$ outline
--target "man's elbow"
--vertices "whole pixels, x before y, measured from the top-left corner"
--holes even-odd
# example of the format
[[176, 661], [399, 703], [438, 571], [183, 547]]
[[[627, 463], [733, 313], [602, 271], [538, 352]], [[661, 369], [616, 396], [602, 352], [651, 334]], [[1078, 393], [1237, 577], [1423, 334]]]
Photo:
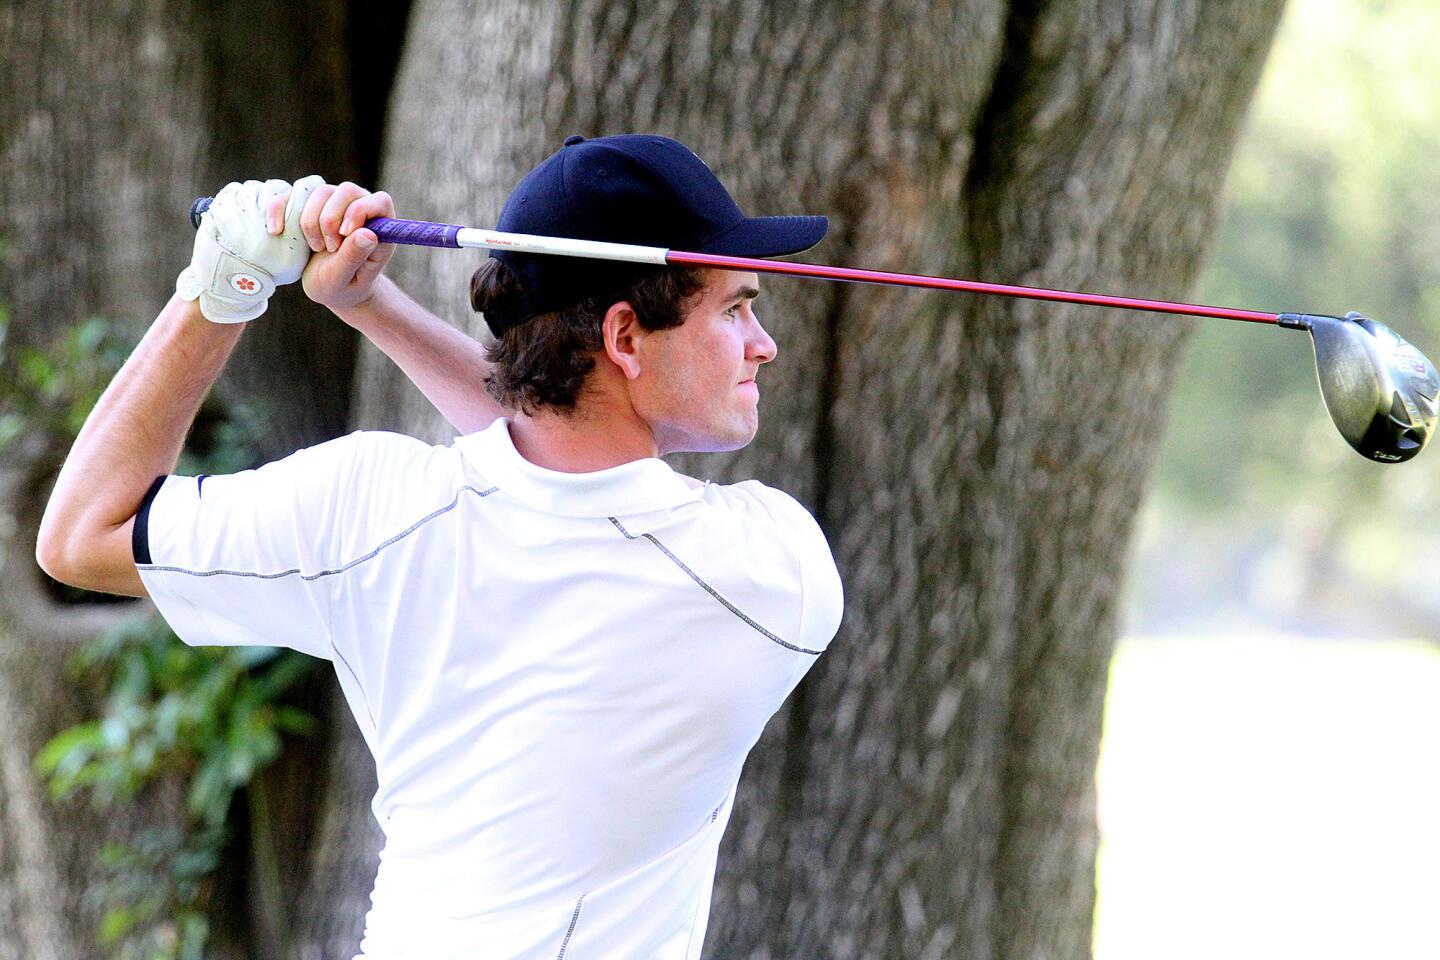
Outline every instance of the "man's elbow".
[[72, 586], [84, 588], [86, 578], [84, 573], [83, 552], [75, 549], [64, 532], [54, 529], [54, 525], [42, 522], [36, 544], [35, 556], [37, 564], [43, 572], [55, 580]]
[[86, 535], [42, 520], [36, 543], [35, 557], [39, 568], [56, 581], [85, 590], [133, 596], [145, 595], [129, 550], [129, 523], [122, 528], [94, 535]]

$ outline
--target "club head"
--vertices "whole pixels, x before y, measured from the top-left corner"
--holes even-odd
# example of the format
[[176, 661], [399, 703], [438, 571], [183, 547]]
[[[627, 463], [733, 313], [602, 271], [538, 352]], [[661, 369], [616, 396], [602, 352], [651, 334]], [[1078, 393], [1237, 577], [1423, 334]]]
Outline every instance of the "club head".
[[1421, 352], [1384, 325], [1352, 311], [1343, 318], [1309, 315], [1302, 318], [1313, 339], [1321, 395], [1336, 427], [1353, 448], [1369, 459], [1389, 463], [1408, 461], [1422, 450], [1433, 434], [1440, 407], [1440, 374]]

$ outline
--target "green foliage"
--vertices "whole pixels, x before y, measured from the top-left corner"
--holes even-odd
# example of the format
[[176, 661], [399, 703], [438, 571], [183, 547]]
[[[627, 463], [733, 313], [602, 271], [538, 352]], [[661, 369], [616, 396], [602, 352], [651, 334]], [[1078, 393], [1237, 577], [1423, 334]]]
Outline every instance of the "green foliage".
[[206, 878], [216, 868], [223, 837], [216, 831], [189, 832], [177, 828], [148, 830], [130, 844], [107, 844], [100, 853], [100, 865], [105, 877], [87, 892], [87, 901], [103, 914], [97, 939], [118, 960], [203, 960], [210, 926], [205, 913], [194, 906], [200, 899]]
[[111, 378], [126, 358], [125, 346], [107, 321], [93, 316], [63, 333], [47, 349], [25, 348], [10, 355], [5, 348], [10, 324], [9, 311], [0, 307], [0, 369], [7, 369], [12, 375], [0, 378], [0, 455], [19, 436], [28, 431], [41, 431], [49, 443], [73, 439]]
[[[121, 331], [104, 318], [92, 317], [59, 334], [49, 345], [7, 352], [6, 343], [10, 325], [9, 311], [0, 303], [0, 368], [11, 375], [0, 376], [0, 456], [22, 433], [39, 433], [47, 447], [69, 448], [91, 410], [128, 355], [129, 344]], [[236, 403], [221, 417], [213, 405], [202, 408], [189, 444], [181, 453], [176, 472], [183, 474], [236, 472], [254, 464], [254, 439], [269, 414], [256, 404]]]
[[48, 779], [52, 798], [62, 799], [84, 788], [100, 806], [130, 799], [158, 776], [174, 771], [189, 776], [188, 810], [194, 819], [208, 828], [223, 825], [234, 791], [248, 783], [256, 770], [278, 757], [282, 733], [307, 733], [312, 721], [308, 716], [276, 701], [312, 670], [315, 659], [273, 648], [193, 648], [179, 642], [160, 619], [152, 616], [131, 620], [95, 639], [78, 653], [72, 666], [79, 677], [105, 688], [104, 716], [61, 732], [37, 755], [37, 770]]
[[[1432, 94], [1440, 88], [1440, 65], [1430, 45], [1440, 33], [1440, 8], [1427, 0], [1307, 0], [1289, 5], [1230, 174], [1223, 222], [1214, 242], [1214, 260], [1194, 296], [1201, 301], [1256, 309], [1337, 314], [1356, 309], [1390, 326], [1433, 359], [1440, 357], [1440, 118]], [[1440, 551], [1440, 541], [1427, 533], [1440, 527], [1440, 484], [1433, 482], [1440, 455], [1428, 450], [1412, 463], [1392, 467], [1363, 461], [1339, 438], [1320, 400], [1310, 346], [1304, 334], [1199, 320], [1189, 356], [1173, 397], [1172, 420], [1157, 475], [1156, 504], [1171, 531], [1183, 523], [1210, 530], [1225, 526], [1247, 530], [1251, 539], [1293, 551], [1378, 594], [1400, 592], [1417, 599], [1433, 596], [1417, 557]], [[1291, 563], [1287, 579], [1302, 573]]]
[[83, 792], [100, 809], [133, 800], [148, 787], [178, 778], [186, 784], [186, 826], [148, 833], [129, 843], [108, 845], [101, 853], [103, 880], [93, 893], [104, 909], [100, 938], [115, 960], [183, 960], [201, 956], [207, 929], [204, 918], [204, 882], [218, 864], [226, 839], [224, 825], [235, 795], [280, 754], [283, 734], [309, 734], [314, 718], [281, 701], [320, 661], [278, 648], [191, 648], [178, 641], [158, 617], [134, 619], [90, 642], [71, 664], [79, 680], [105, 690], [102, 716], [59, 732], [38, 754], [36, 766], [57, 801]]
[[[98, 877], [86, 895], [101, 917], [97, 938], [112, 960], [203, 960], [210, 929], [205, 910], [210, 877], [220, 863], [227, 838], [224, 826], [236, 794], [281, 753], [283, 736], [310, 733], [314, 718], [283, 701], [320, 661], [276, 648], [191, 648], [179, 641], [158, 616], [130, 620], [86, 644], [71, 664], [76, 677], [102, 705], [100, 715], [57, 733], [36, 756], [35, 765], [56, 802], [81, 795], [98, 809], [112, 808], [181, 785], [185, 803], [183, 822], [145, 832], [97, 851]], [[93, 317], [60, 334], [48, 346], [5, 352], [10, 317], [0, 308], [0, 367], [12, 372], [0, 379], [0, 453], [23, 436], [37, 437], [45, 449], [67, 449], [126, 355], [126, 346], [108, 321]], [[203, 408], [177, 469], [182, 473], [229, 473], [254, 463], [253, 441], [265, 419], [259, 410], [243, 406], [222, 417], [214, 407]], [[83, 599], [83, 590], [65, 596]]]

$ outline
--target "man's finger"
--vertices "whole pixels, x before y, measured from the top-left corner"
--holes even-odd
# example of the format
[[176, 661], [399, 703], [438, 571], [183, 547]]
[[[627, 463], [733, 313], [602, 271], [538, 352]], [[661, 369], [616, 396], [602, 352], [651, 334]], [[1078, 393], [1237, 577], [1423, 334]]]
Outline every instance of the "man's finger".
[[301, 220], [310, 198], [315, 192], [326, 185], [323, 177], [316, 175], [308, 175], [297, 180], [281, 215], [283, 218], [282, 229], [294, 235], [297, 230], [303, 235]]
[[394, 217], [395, 213], [393, 201], [389, 194], [382, 191], [358, 199], [346, 209], [340, 228], [340, 234], [347, 236], [364, 225], [367, 221], [376, 217]]
[[280, 235], [284, 229], [284, 212], [290, 193], [286, 192], [279, 195], [272, 199], [265, 210], [267, 231], [272, 235]]
[[262, 208], [261, 194], [265, 185], [259, 180], [247, 180], [241, 184], [235, 194], [235, 205], [237, 210], [244, 211], [258, 211]]
[[326, 249], [333, 253], [337, 251], [344, 238], [340, 232], [341, 219], [347, 207], [368, 193], [354, 183], [347, 181], [338, 186], [326, 202], [320, 214], [319, 223]]
[[[383, 260], [379, 262], [368, 259], [362, 263], [356, 275], [356, 283], [360, 285], [367, 285], [374, 282], [375, 278], [379, 276], [384, 266]], [[388, 253], [384, 256], [388, 259]], [[392, 245], [384, 245], [389, 247]]]
[[336, 250], [337, 257], [344, 265], [343, 275], [347, 278], [347, 282], [353, 282], [369, 261], [369, 257], [379, 249], [378, 240], [372, 231], [362, 230], [345, 239]]
[[258, 208], [262, 213], [262, 215], [266, 214], [276, 201], [288, 195], [291, 190], [291, 185], [288, 181], [272, 178], [261, 183], [258, 195]]
[[354, 245], [360, 254], [368, 254], [358, 266], [352, 282], [357, 286], [366, 287], [370, 286], [380, 274], [396, 247], [392, 244], [382, 244], [372, 230], [362, 228], [357, 230], [347, 242]]
[[319, 223], [319, 217], [325, 205], [337, 188], [327, 184], [319, 187], [308, 198], [300, 219], [301, 230], [311, 250], [315, 252], [320, 252], [326, 249], [324, 240]]
[[396, 248], [394, 244], [381, 243], [374, 231], [367, 229], [358, 229], [353, 236], [357, 242], [368, 245], [368, 251], [367, 264], [362, 265], [362, 269], [367, 269], [372, 265], [375, 269], [376, 275], [393, 254]]

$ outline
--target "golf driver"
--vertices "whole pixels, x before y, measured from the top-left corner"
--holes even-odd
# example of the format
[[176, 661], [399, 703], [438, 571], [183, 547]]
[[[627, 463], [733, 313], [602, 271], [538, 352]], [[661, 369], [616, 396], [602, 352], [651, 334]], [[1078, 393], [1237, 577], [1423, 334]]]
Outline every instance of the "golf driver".
[[[677, 251], [656, 247], [508, 233], [432, 222], [377, 217], [366, 224], [383, 242], [449, 248], [502, 249], [513, 252], [569, 256], [656, 265], [686, 266], [937, 289], [1270, 324], [1309, 332], [1314, 348], [1320, 390], [1328, 412], [1342, 436], [1360, 455], [1384, 463], [1404, 462], [1419, 454], [1431, 437], [1440, 408], [1440, 378], [1433, 364], [1418, 350], [1383, 324], [1352, 312], [1343, 317], [1289, 313], [1278, 314], [1228, 308], [774, 260]], [[191, 207], [191, 221], [197, 228], [211, 198], [198, 198]]]

